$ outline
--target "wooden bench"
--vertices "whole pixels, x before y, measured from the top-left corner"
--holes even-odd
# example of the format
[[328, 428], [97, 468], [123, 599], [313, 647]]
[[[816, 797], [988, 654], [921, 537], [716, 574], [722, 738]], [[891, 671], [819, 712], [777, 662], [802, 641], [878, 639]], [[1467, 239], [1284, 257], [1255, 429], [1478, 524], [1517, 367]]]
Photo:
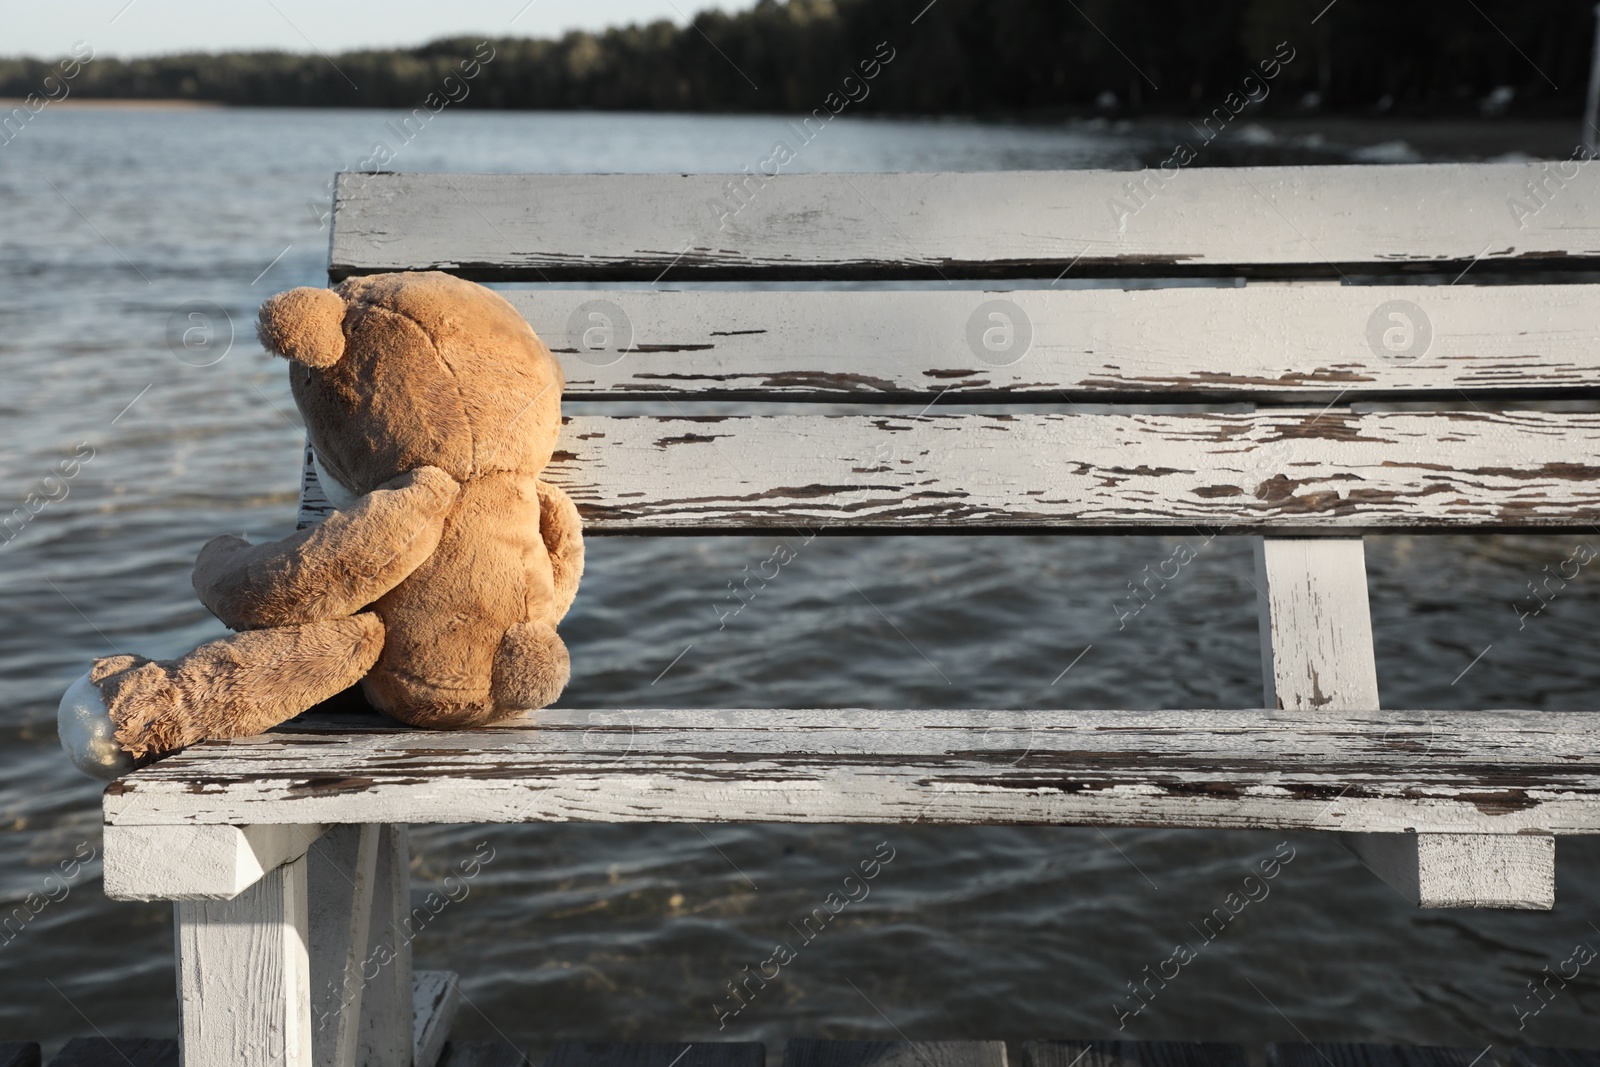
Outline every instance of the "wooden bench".
[[[446, 1031], [453, 993], [449, 975], [414, 983], [404, 927], [408, 823], [568, 821], [1027, 824], [1332, 831], [1408, 899], [1427, 907], [1552, 907], [1555, 836], [1600, 832], [1600, 717], [1557, 712], [1381, 710], [1361, 536], [1369, 532], [1591, 531], [1600, 513], [1600, 415], [1529, 408], [1525, 400], [1595, 396], [1600, 383], [1600, 288], [1580, 283], [1600, 266], [1600, 201], [1588, 171], [1558, 184], [1535, 164], [1197, 170], [1166, 179], [1112, 172], [749, 176], [344, 175], [336, 195], [329, 276], [439, 268], [480, 280], [531, 283], [506, 293], [564, 362], [568, 401], [663, 403], [665, 415], [570, 414], [549, 475], [577, 500], [591, 536], [810, 530], [822, 533], [1222, 533], [1257, 535], [1265, 710], [1082, 711], [754, 710], [635, 711], [597, 727], [592, 713], [550, 709], [497, 729], [441, 734], [300, 722], [257, 738], [198, 746], [110, 785], [104, 799], [106, 892], [119, 899], [175, 899], [186, 1064], [429, 1063]], [[887, 414], [704, 414], [704, 401], [906, 405]], [[1088, 276], [1188, 279], [1155, 288], [1066, 288]], [[898, 290], [752, 284], [916, 279], [939, 284]], [[1436, 401], [1450, 410], [1351, 410], [1372, 400]], [[373, 978], [354, 977], [379, 949], [393, 957]], [[1103, 403], [1185, 406], [1144, 412], [1082, 408]], [[326, 508], [308, 475], [303, 520]], [[746, 288], [670, 290], [699, 281], [746, 282]]]

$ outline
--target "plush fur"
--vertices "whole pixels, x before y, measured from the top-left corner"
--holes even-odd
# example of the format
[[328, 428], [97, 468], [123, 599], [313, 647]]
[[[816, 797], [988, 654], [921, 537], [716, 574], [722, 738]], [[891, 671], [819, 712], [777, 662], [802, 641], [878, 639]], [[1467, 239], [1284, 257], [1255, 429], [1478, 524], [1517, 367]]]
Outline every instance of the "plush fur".
[[98, 660], [88, 676], [105, 702], [119, 746], [138, 761], [152, 759], [203, 739], [255, 735], [358, 682], [373, 705], [408, 723], [440, 729], [478, 725], [554, 702], [569, 678], [568, 653], [555, 628], [572, 604], [583, 565], [582, 524], [566, 493], [539, 479], [559, 433], [562, 373], [546, 347], [508, 303], [490, 290], [440, 272], [354, 278], [332, 290], [304, 288], [275, 296], [260, 309], [258, 333], [265, 348], [290, 360], [291, 387], [321, 468], [355, 500], [322, 524], [271, 544], [252, 545], [235, 536], [218, 537], [202, 548], [193, 574], [200, 601], [236, 633], [168, 663], [121, 655]]

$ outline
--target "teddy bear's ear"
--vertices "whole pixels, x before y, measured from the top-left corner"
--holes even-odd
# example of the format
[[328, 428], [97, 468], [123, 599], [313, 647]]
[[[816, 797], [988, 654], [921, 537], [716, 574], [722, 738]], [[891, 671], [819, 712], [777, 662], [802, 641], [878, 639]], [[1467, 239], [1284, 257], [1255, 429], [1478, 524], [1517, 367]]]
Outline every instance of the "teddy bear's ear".
[[325, 368], [337, 363], [344, 353], [344, 338], [342, 326], [346, 305], [336, 292], [323, 288], [301, 287], [273, 296], [263, 304], [258, 314], [257, 333], [261, 344], [269, 351], [304, 365]]

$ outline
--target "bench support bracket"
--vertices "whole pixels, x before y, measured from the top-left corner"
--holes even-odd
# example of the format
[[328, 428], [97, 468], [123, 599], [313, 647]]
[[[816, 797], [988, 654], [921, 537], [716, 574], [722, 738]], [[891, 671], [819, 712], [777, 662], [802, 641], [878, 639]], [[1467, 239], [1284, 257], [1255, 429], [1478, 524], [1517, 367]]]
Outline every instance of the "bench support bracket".
[[1422, 833], [1418, 834], [1338, 834], [1341, 844], [1411, 902], [1425, 908], [1489, 907], [1511, 909], [1548, 910], [1554, 907], [1554, 836], [1542, 835]]
[[232, 899], [258, 882], [266, 873], [304, 855], [325, 830], [321, 825], [287, 824], [240, 826], [217, 824], [164, 825], [130, 825], [108, 824], [104, 828], [104, 880], [107, 897], [120, 900], [171, 900]]
[[[1263, 537], [1256, 548], [1265, 707], [1314, 711], [1376, 710], [1380, 708], [1362, 539], [1358, 538], [1297, 538]], [[1388, 884], [1420, 907], [1553, 908], [1554, 899], [1554, 839], [1546, 835], [1429, 833], [1339, 834], [1340, 842]], [[1425, 750], [1415, 754], [1418, 761], [1428, 758]]]

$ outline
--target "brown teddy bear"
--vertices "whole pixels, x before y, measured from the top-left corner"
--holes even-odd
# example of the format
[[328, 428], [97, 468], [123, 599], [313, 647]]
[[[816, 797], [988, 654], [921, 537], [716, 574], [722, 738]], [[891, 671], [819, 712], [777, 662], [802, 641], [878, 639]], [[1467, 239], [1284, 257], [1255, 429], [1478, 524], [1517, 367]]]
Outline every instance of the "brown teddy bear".
[[231, 534], [211, 540], [199, 553], [192, 579], [201, 602], [236, 633], [168, 662], [123, 655], [98, 659], [62, 700], [58, 722], [63, 745], [81, 770], [107, 778], [201, 740], [254, 735], [358, 683], [373, 706], [409, 724], [435, 728], [473, 727], [554, 702], [569, 678], [569, 655], [555, 628], [574, 598], [584, 562], [579, 515], [565, 492], [539, 479], [560, 430], [561, 368], [521, 316], [499, 294], [440, 272], [356, 277], [333, 289], [300, 288], [270, 298], [259, 311], [258, 334], [265, 348], [289, 360], [292, 393], [305, 421], [321, 486], [338, 510], [324, 522], [276, 542], [254, 545]]

